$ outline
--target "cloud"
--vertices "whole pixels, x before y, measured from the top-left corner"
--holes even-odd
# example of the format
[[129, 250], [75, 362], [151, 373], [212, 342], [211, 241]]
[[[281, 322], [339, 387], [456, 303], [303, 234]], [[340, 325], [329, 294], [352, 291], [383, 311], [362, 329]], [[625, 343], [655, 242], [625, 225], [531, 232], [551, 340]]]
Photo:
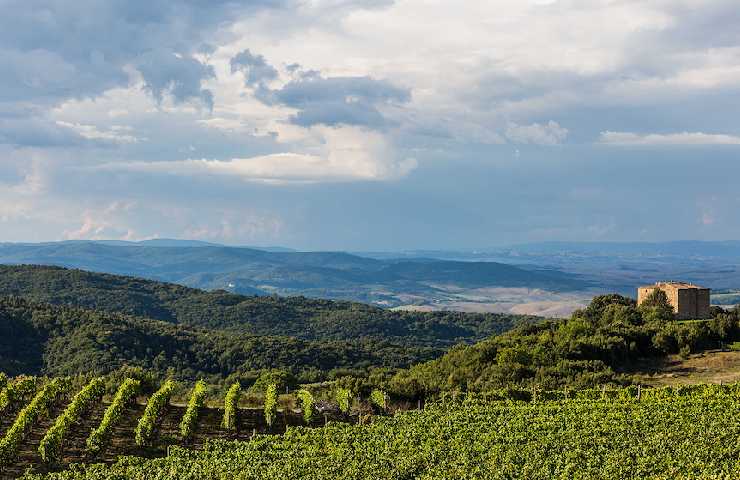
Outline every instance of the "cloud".
[[710, 134], [699, 132], [686, 132], [663, 134], [644, 134], [628, 132], [605, 131], [601, 133], [598, 143], [605, 145], [622, 146], [679, 146], [702, 145], [740, 145], [740, 136], [721, 134]]
[[67, 125], [56, 123], [47, 119], [35, 117], [27, 118], [0, 118], [0, 144], [19, 146], [44, 147], [78, 146], [86, 142], [86, 138], [81, 135], [74, 129]]
[[110, 171], [126, 171], [197, 177], [205, 175], [279, 184], [301, 183], [366, 181], [391, 180], [403, 177], [417, 167], [416, 159], [399, 159], [382, 135], [355, 127], [332, 128], [318, 127], [316, 133], [320, 135], [325, 143], [320, 152], [314, 154], [296, 153], [278, 153], [245, 158], [235, 158], [228, 160], [192, 159], [176, 161], [111, 163], [95, 168]]
[[106, 130], [102, 130], [94, 125], [87, 125], [76, 123], [72, 123], [61, 121], [56, 121], [57, 125], [74, 130], [82, 137], [86, 139], [105, 141], [118, 144], [126, 144], [135, 143], [139, 141], [137, 137], [131, 134], [131, 126], [114, 125]]
[[[699, 211], [683, 203], [659, 222], [639, 209], [671, 194], [661, 180], [670, 164], [686, 199], [719, 190], [715, 224], [705, 234], [740, 237], [740, 226], [728, 220], [739, 206], [736, 192], [715, 179], [717, 170], [729, 176], [740, 174], [734, 150], [717, 146], [737, 144], [737, 112], [740, 108], [740, 33], [736, 0], [627, 2], [604, 0], [466, 2], [463, 8], [453, 2], [370, 0], [244, 0], [110, 1], [6, 0], [0, 4], [13, 15], [0, 16], [0, 204], [0, 239], [60, 239], [61, 232], [92, 236], [105, 221], [106, 206], [136, 200], [138, 207], [110, 214], [108, 235], [147, 237], [154, 235], [292, 241], [317, 248], [376, 247], [402, 241], [403, 247], [473, 245], [488, 237], [502, 242], [544, 238], [595, 238], [614, 212], [617, 228], [602, 235], [627, 239], [632, 235], [695, 237]], [[662, 145], [623, 152], [614, 166], [614, 150], [603, 145]], [[545, 149], [520, 147], [524, 145], [562, 145]], [[236, 226], [253, 223], [253, 234]]]
[[271, 90], [264, 84], [279, 77], [277, 70], [266, 62], [262, 55], [254, 55], [248, 50], [244, 50], [231, 59], [231, 71], [244, 71], [246, 84], [257, 88], [255, 97], [269, 105], [279, 105], [298, 110], [290, 119], [291, 123], [304, 127], [310, 127], [316, 125], [337, 126], [344, 125], [356, 125], [376, 129], [381, 129], [394, 123], [383, 115], [381, 108], [398, 104], [403, 104], [411, 101], [411, 92], [386, 80], [380, 80], [367, 76], [343, 77], [325, 77], [318, 71], [301, 71], [299, 65], [290, 65], [288, 70], [296, 77], [278, 89]]
[[338, 182], [390, 180], [403, 177], [417, 167], [415, 158], [398, 159], [392, 148], [380, 134], [355, 127], [331, 128], [318, 126], [315, 131], [323, 140], [324, 144], [317, 153], [312, 154], [288, 152], [225, 160], [195, 159], [161, 162], [144, 162], [110, 163], [95, 168], [100, 170], [154, 173], [171, 175], [198, 176], [206, 175], [280, 184], [293, 183]]
[[278, 72], [273, 66], [268, 64], [264, 57], [265, 56], [252, 54], [249, 49], [245, 49], [231, 59], [230, 64], [232, 73], [239, 71], [243, 73], [245, 77], [245, 83], [252, 87], [263, 86], [267, 83], [278, 78]]
[[161, 102], [165, 93], [169, 93], [178, 102], [182, 102], [195, 99], [201, 101], [209, 110], [213, 110], [213, 94], [210, 90], [202, 88], [202, 82], [214, 76], [213, 68], [200, 62], [196, 59], [183, 56], [172, 50], [158, 49], [144, 54], [137, 58], [134, 64], [136, 68], [142, 75], [145, 89], [151, 92], [155, 99]]
[[134, 202], [114, 202], [102, 209], [88, 210], [82, 214], [82, 223], [78, 228], [71, 230], [65, 230], [62, 235], [64, 240], [83, 240], [81, 239], [94, 240], [113, 239], [122, 240], [135, 240], [139, 239], [135, 231], [131, 229], [122, 229], [120, 223], [120, 218], [116, 218], [122, 213], [126, 213], [136, 206]]
[[511, 123], [507, 128], [505, 134], [507, 139], [514, 143], [525, 144], [548, 145], [560, 145], [567, 137], [568, 133], [568, 129], [560, 126], [557, 122], [551, 120], [545, 124], [534, 123], [529, 125], [519, 125], [515, 123]]

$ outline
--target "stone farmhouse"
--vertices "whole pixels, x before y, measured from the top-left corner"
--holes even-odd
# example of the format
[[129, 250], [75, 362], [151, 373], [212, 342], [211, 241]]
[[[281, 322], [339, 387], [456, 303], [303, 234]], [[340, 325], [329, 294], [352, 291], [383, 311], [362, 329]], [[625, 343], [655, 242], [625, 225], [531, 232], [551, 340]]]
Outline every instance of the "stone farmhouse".
[[710, 289], [701, 287], [690, 283], [670, 281], [672, 282], [658, 282], [653, 285], [638, 287], [638, 305], [642, 303], [654, 290], [659, 289], [665, 292], [676, 314], [676, 318], [681, 320], [688, 319], [702, 319], [711, 318], [710, 309]]

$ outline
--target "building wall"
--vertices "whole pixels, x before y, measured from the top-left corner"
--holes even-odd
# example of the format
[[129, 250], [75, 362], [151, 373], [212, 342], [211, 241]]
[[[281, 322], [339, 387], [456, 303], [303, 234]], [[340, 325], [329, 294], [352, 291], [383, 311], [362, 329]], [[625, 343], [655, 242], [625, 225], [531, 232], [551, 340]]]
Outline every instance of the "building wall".
[[678, 301], [676, 310], [677, 318], [683, 320], [696, 318], [697, 305], [696, 290], [694, 289], [675, 289]]
[[660, 289], [665, 292], [669, 302], [673, 307], [677, 319], [697, 319], [710, 318], [710, 289], [663, 284], [641, 287], [638, 288], [638, 305], [642, 303], [655, 289]]
[[696, 318], [711, 318], [710, 307], [710, 289], [703, 288], [701, 289], [696, 289], [697, 297], [697, 314]]

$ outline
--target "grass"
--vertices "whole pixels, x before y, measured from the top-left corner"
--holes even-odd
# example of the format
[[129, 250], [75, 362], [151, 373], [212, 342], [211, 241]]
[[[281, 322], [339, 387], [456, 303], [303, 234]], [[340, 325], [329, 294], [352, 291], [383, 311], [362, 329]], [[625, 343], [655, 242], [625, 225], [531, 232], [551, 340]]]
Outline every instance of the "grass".
[[706, 383], [730, 383], [740, 381], [740, 341], [729, 346], [731, 351], [709, 351], [697, 354], [691, 354], [686, 358], [682, 358], [678, 355], [672, 355], [661, 361], [644, 362], [633, 374], [634, 381], [645, 385], [660, 386], [669, 386]]

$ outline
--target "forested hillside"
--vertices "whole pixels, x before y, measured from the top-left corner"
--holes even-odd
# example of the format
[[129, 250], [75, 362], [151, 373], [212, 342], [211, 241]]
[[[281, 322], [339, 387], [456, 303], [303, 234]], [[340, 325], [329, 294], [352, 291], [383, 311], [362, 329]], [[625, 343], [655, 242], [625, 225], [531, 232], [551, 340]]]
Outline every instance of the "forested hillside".
[[124, 366], [136, 366], [151, 370], [161, 377], [171, 374], [179, 378], [205, 377], [217, 382], [229, 376], [253, 381], [262, 370], [281, 369], [296, 375], [301, 382], [324, 380], [337, 371], [366, 372], [369, 367], [400, 367], [437, 356], [441, 351], [430, 347], [412, 347], [368, 339], [311, 341], [284, 336], [259, 336], [186, 326], [139, 317], [73, 307], [36, 303], [16, 298], [0, 299], [0, 371], [11, 375], [24, 374], [72, 375], [79, 373], [107, 373]]
[[670, 354], [687, 354], [711, 348], [723, 348], [740, 339], [740, 310], [726, 311], [714, 308], [714, 320], [676, 321], [665, 294], [658, 290], [650, 300], [637, 307], [633, 299], [614, 294], [595, 297], [587, 308], [577, 311], [567, 320], [551, 320], [519, 327], [471, 346], [459, 345], [442, 357], [398, 373], [390, 383], [390, 390], [399, 395], [414, 397], [453, 391], [484, 391], [516, 385], [547, 389], [564, 388], [578, 389], [603, 384], [630, 383], [629, 370], [643, 359], [658, 359]]
[[146, 317], [169, 323], [255, 335], [290, 336], [308, 340], [356, 340], [360, 338], [412, 346], [444, 348], [460, 342], [473, 342], [507, 330], [518, 323], [536, 321], [537, 317], [502, 314], [480, 314], [449, 312], [397, 312], [352, 302], [311, 299], [303, 297], [247, 296], [221, 291], [208, 292], [178, 285], [135, 278], [45, 266], [0, 266], [0, 296], [17, 296], [37, 302], [75, 306], [106, 312]]

